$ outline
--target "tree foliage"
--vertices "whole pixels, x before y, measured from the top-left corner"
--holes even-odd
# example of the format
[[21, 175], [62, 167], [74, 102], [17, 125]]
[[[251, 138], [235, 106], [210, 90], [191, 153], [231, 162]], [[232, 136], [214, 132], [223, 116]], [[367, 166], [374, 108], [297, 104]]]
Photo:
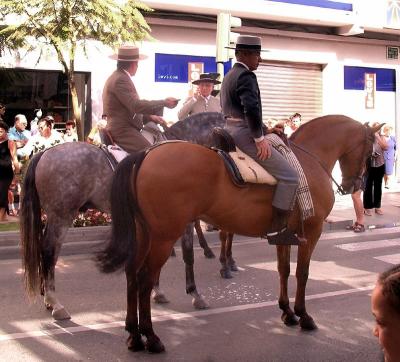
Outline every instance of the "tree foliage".
[[14, 50], [21, 48], [31, 51], [40, 50], [39, 60], [41, 55], [50, 47], [55, 51], [64, 71], [68, 76], [68, 83], [72, 98], [74, 117], [77, 121], [78, 135], [83, 138], [81, 123], [80, 108], [78, 103], [74, 78], [75, 62], [75, 55], [78, 47], [86, 53], [88, 41], [95, 40], [114, 48], [125, 42], [133, 42], [149, 37], [150, 29], [142, 14], [152, 10], [141, 2], [132, 0], [0, 0], [0, 23], [6, 24], [0, 31], [0, 39], [4, 48]]

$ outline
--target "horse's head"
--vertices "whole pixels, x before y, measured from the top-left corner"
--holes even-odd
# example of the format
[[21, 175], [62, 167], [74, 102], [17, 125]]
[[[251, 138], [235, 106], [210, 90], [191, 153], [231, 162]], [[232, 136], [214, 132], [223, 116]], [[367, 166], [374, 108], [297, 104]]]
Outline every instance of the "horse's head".
[[364, 123], [364, 125], [357, 128], [358, 129], [354, 135], [348, 135], [352, 142], [352, 147], [343, 154], [339, 159], [340, 166], [342, 173], [342, 179], [341, 190], [338, 190], [343, 194], [350, 194], [359, 190], [362, 184], [362, 180], [366, 167], [366, 160], [372, 153], [372, 149], [375, 138], [375, 133], [379, 131], [383, 124], [381, 124], [371, 127]]

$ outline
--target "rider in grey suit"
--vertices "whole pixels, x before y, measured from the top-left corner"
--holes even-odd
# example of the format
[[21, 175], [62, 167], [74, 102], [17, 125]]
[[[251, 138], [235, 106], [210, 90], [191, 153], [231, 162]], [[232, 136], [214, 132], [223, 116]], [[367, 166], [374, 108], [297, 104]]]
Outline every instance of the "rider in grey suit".
[[140, 99], [132, 80], [130, 77], [135, 75], [138, 68], [138, 61], [146, 57], [143, 55], [139, 55], [139, 48], [131, 46], [123, 46], [118, 50], [118, 54], [111, 57], [118, 61], [116, 69], [107, 80], [103, 90], [103, 113], [107, 115], [107, 128], [113, 139], [113, 141], [129, 153], [140, 151], [151, 145], [142, 135], [140, 132], [143, 126], [143, 122], [150, 121], [161, 124], [166, 124], [164, 120], [161, 116], [163, 107], [174, 108], [180, 100], [170, 97], [163, 100], [149, 101]]
[[233, 137], [237, 146], [254, 159], [278, 180], [272, 203], [273, 209], [271, 227], [266, 236], [270, 244], [293, 245], [299, 245], [299, 240], [293, 232], [286, 228], [288, 215], [293, 208], [299, 181], [297, 172], [279, 152], [272, 148], [265, 137], [266, 129], [262, 122], [262, 107], [257, 78], [253, 71], [256, 70], [260, 61], [261, 38], [252, 36], [239, 36], [235, 50], [237, 62], [227, 74], [223, 80], [220, 95], [222, 111], [227, 118], [227, 130]]

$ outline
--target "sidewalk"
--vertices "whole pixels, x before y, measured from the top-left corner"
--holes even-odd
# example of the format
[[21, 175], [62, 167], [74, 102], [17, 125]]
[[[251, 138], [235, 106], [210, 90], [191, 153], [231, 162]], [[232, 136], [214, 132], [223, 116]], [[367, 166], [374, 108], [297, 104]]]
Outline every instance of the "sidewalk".
[[[389, 189], [383, 188], [382, 209], [384, 213], [383, 215], [379, 215], [373, 212], [372, 216], [365, 216], [365, 228], [372, 230], [372, 229], [385, 228], [400, 226], [400, 183], [396, 183]], [[342, 196], [336, 193], [335, 198], [335, 204], [333, 209], [327, 219], [328, 221], [324, 227], [324, 231], [341, 230], [345, 229], [346, 226], [352, 223], [355, 218], [355, 214], [352, 201], [350, 195]]]

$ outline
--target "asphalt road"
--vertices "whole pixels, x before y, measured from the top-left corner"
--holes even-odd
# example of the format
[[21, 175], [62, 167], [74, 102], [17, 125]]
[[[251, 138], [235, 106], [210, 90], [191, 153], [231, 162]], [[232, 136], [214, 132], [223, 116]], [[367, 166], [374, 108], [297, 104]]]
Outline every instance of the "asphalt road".
[[[171, 302], [165, 305], [153, 305], [153, 321], [155, 330], [168, 350], [160, 355], [129, 352], [124, 344], [127, 334], [124, 330], [125, 304], [125, 279], [123, 274], [103, 275], [96, 270], [91, 254], [63, 256], [58, 264], [56, 279], [58, 297], [72, 315], [72, 320], [55, 323], [39, 298], [32, 304], [24, 294], [20, 259], [0, 260], [0, 361], [209, 361], [383, 361], [377, 339], [372, 335], [373, 321], [370, 310], [370, 295], [377, 273], [400, 261], [399, 247], [400, 240], [387, 231], [367, 232], [357, 239], [348, 238], [352, 233], [338, 233], [327, 235], [319, 243], [313, 255], [307, 291], [307, 308], [320, 328], [314, 332], [303, 332], [297, 327], [285, 327], [280, 320], [280, 312], [277, 306], [278, 290], [275, 249], [260, 239], [238, 238], [234, 245], [234, 255], [240, 269], [231, 280], [220, 279], [218, 259], [206, 260], [197, 247], [195, 253], [197, 286], [210, 304], [210, 309], [199, 311], [193, 309], [190, 298], [184, 294], [184, 268], [179, 249], [176, 258], [171, 258], [163, 269], [161, 284]], [[290, 281], [290, 297], [295, 295], [295, 247], [292, 252], [292, 275]], [[218, 246], [214, 239], [213, 250], [218, 254]]]

